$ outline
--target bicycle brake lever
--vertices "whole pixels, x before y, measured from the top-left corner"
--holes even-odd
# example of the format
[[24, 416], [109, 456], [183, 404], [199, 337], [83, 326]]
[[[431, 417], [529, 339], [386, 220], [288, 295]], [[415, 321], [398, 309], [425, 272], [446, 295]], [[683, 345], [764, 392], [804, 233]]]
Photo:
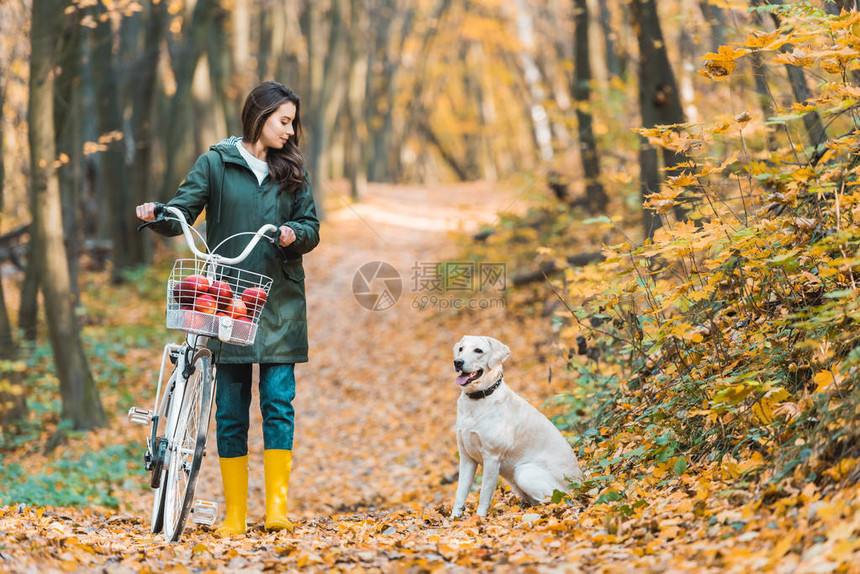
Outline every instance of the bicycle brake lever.
[[156, 223], [158, 223], [163, 221], [166, 219], [163, 217], [162, 217], [157, 218], [157, 219], [145, 222], [137, 227], [137, 231], [139, 232], [143, 230], [145, 228]]

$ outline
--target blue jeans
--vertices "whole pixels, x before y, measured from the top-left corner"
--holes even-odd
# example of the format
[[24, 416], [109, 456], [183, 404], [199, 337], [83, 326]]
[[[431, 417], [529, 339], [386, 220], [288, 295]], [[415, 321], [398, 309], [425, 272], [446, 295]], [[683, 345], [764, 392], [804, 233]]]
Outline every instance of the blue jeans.
[[[216, 423], [218, 455], [222, 458], [230, 458], [248, 455], [249, 412], [251, 400], [252, 364], [218, 364], [216, 379]], [[259, 385], [260, 407], [263, 418], [264, 449], [292, 450], [293, 442], [295, 413], [292, 402], [295, 397], [295, 387], [294, 364], [261, 364]]]

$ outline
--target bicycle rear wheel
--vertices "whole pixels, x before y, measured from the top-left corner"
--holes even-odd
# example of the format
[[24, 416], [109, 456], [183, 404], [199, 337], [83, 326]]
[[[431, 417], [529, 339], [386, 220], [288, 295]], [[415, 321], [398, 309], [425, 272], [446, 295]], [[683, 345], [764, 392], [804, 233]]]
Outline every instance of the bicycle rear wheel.
[[[194, 370], [186, 382], [179, 418], [172, 434], [169, 438], [169, 450], [166, 465], [166, 483], [161, 486], [166, 489], [164, 505], [164, 529], [165, 539], [171, 542], [177, 541], [181, 535], [191, 509], [198, 476], [205, 451], [209, 427], [214, 382], [210, 353], [206, 350], [200, 350], [193, 360]], [[180, 376], [179, 385], [183, 382]]]

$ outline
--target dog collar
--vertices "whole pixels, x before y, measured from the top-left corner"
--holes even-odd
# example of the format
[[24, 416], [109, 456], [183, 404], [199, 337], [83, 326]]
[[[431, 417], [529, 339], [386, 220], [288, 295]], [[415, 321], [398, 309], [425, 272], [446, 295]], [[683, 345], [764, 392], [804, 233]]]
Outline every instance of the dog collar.
[[487, 388], [480, 391], [472, 392], [466, 394], [469, 398], [475, 400], [484, 398], [490, 396], [500, 385], [502, 381], [501, 375], [498, 380], [494, 384]]

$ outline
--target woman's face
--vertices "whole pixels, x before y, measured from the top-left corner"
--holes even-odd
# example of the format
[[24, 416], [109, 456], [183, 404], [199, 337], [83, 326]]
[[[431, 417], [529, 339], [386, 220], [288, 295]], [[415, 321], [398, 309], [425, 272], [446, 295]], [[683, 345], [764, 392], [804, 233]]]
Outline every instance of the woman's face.
[[269, 116], [264, 125], [260, 137], [260, 141], [265, 147], [279, 149], [283, 148], [289, 138], [295, 134], [293, 123], [296, 113], [296, 106], [291, 102], [285, 102]]

